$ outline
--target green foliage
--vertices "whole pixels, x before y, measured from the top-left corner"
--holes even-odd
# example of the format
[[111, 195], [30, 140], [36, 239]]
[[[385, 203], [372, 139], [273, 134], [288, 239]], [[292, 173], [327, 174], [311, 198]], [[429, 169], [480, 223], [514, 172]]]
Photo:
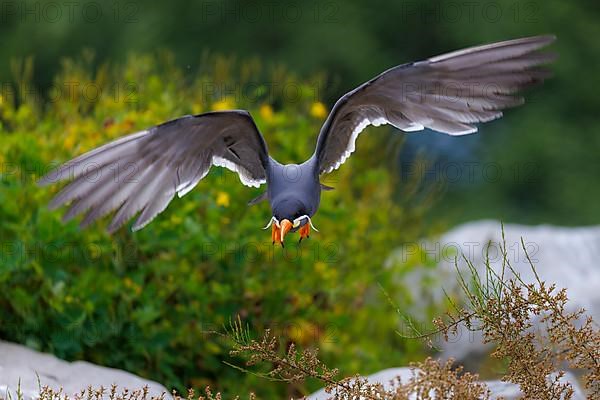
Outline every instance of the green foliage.
[[[50, 92], [40, 96], [31, 89], [28, 62], [14, 63], [15, 81], [0, 99], [0, 160], [2, 167], [0, 189], [0, 237], [2, 245], [0, 268], [0, 336], [69, 359], [84, 359], [107, 366], [123, 368], [178, 389], [209, 384], [237, 394], [253, 390], [267, 399], [293, 390], [281, 383], [266, 383], [227, 366], [228, 344], [220, 336], [209, 334], [237, 316], [258, 331], [269, 329], [284, 340], [305, 348], [320, 347], [324, 360], [341, 366], [342, 374], [367, 373], [395, 364], [403, 364], [422, 352], [418, 344], [400, 339], [395, 333], [395, 323], [379, 285], [391, 293], [401, 293], [400, 283], [392, 279], [398, 267], [382, 268], [389, 251], [403, 241], [414, 241], [422, 232], [421, 218], [427, 204], [400, 203], [393, 198], [397, 182], [378, 150], [386, 131], [362, 135], [358, 152], [343, 168], [325, 182], [339, 189], [324, 194], [320, 213], [313, 219], [320, 231], [301, 244], [291, 243], [284, 249], [272, 247], [269, 233], [259, 229], [271, 218], [266, 202], [249, 209], [245, 203], [261, 192], [241, 186], [236, 175], [216, 168], [189, 195], [177, 200], [147, 228], [134, 234], [123, 228], [113, 236], [105, 234], [106, 219], [82, 231], [75, 220], [63, 225], [60, 212], [48, 210], [46, 206], [59, 187], [41, 188], [34, 183], [53, 166], [109, 140], [183, 114], [226, 108], [249, 108], [277, 160], [299, 162], [310, 155], [326, 111], [318, 96], [322, 78], [301, 80], [281, 67], [264, 67], [257, 59], [241, 62], [225, 57], [206, 57], [196, 73], [177, 68], [170, 54], [131, 55], [123, 65], [98, 65], [87, 51], [79, 58], [65, 60]], [[306, 393], [309, 387], [294, 386], [295, 393]]]

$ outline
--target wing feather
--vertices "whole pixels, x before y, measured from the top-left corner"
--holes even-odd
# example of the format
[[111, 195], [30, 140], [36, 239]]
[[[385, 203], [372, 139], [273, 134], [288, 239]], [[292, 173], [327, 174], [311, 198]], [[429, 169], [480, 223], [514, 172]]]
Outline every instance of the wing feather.
[[70, 202], [70, 207], [64, 217], [66, 221], [86, 212], [81, 225], [86, 226], [95, 220], [117, 209], [108, 229], [113, 232], [135, 215], [140, 214], [133, 226], [134, 230], [141, 229], [165, 209], [176, 194], [181, 197], [194, 188], [199, 181], [207, 175], [212, 165], [223, 166], [237, 173], [244, 184], [251, 186], [258, 186], [266, 181], [267, 149], [263, 138], [250, 115], [244, 111], [223, 111], [191, 116], [185, 116], [119, 139], [84, 154], [60, 166], [41, 179], [39, 183], [44, 185], [57, 181], [72, 179], [70, 183], [57, 194], [50, 204], [53, 209]]
[[555, 54], [539, 51], [555, 40], [555, 36], [547, 35], [517, 39], [459, 50], [418, 62], [401, 65], [388, 70], [343, 96], [334, 106], [320, 132], [314, 156], [318, 159], [320, 173], [330, 172], [339, 167], [353, 152], [358, 135], [369, 125], [390, 124], [405, 132], [419, 131], [426, 128], [452, 135], [461, 135], [477, 132], [477, 123], [487, 122], [502, 117], [502, 110], [522, 104], [523, 98], [515, 94], [520, 90], [539, 83], [550, 76], [549, 71], [541, 66], [556, 59]]

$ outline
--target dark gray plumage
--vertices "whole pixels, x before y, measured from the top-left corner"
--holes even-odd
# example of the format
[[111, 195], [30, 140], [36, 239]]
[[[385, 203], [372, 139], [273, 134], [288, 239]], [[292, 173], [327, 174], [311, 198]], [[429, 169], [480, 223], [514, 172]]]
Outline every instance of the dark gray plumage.
[[245, 185], [259, 187], [266, 179], [265, 167], [268, 163], [267, 147], [251, 116], [246, 111], [210, 112], [199, 116], [185, 116], [119, 139], [82, 155], [66, 163], [43, 178], [39, 183], [46, 184], [54, 181], [75, 178], [51, 202], [50, 207], [55, 208], [71, 201], [71, 207], [65, 215], [65, 221], [87, 211], [86, 215], [82, 222], [84, 226], [118, 208], [108, 229], [113, 232], [141, 210], [140, 215], [133, 226], [133, 230], [141, 229], [159, 213], [163, 211], [175, 195], [183, 196], [197, 184], [209, 171], [212, 165], [222, 166], [237, 172]]
[[318, 210], [322, 187], [319, 176], [337, 169], [354, 151], [357, 137], [366, 126], [389, 124], [408, 133], [426, 128], [452, 135], [470, 134], [477, 130], [475, 123], [486, 122], [501, 117], [503, 109], [522, 104], [524, 99], [514, 94], [519, 90], [542, 81], [549, 73], [541, 65], [551, 62], [555, 56], [538, 50], [554, 41], [554, 36], [535, 36], [464, 49], [428, 59], [391, 68], [345, 95], [337, 101], [321, 129], [314, 154], [302, 164], [282, 165], [269, 156], [265, 142], [249, 113], [245, 111], [224, 111], [182, 117], [122, 138], [80, 156], [60, 167], [42, 179], [41, 184], [67, 179], [74, 179], [51, 202], [52, 209], [71, 202], [65, 220], [84, 213], [83, 226], [117, 209], [109, 228], [113, 232], [136, 214], [140, 214], [133, 226], [133, 230], [141, 229], [166, 207], [175, 195], [183, 196], [207, 174], [212, 165], [222, 166], [238, 173], [243, 184], [257, 187], [266, 182], [268, 186], [266, 194], [254, 199], [252, 203], [268, 199], [272, 208], [273, 242], [282, 242], [286, 232], [300, 229], [301, 237], [308, 237], [312, 217]]

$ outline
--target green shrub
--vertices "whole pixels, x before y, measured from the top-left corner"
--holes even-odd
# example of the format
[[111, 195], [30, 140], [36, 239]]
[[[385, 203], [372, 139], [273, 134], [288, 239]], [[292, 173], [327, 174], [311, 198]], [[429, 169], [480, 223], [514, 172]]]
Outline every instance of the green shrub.
[[[95, 69], [91, 53], [84, 53], [78, 60], [65, 60], [51, 91], [39, 97], [29, 86], [34, 71], [30, 61], [13, 63], [14, 82], [3, 89], [0, 101], [0, 160], [2, 167], [0, 193], [0, 237], [2, 245], [0, 268], [0, 337], [69, 359], [81, 359], [134, 372], [180, 390], [217, 383], [228, 392], [255, 392], [270, 399], [292, 389], [281, 383], [268, 383], [223, 364], [229, 359], [227, 343], [208, 331], [217, 330], [238, 315], [256, 330], [270, 329], [302, 347], [318, 346], [325, 361], [342, 366], [342, 374], [367, 373], [414, 359], [422, 351], [418, 344], [401, 339], [394, 333], [396, 322], [378, 284], [391, 293], [402, 293], [398, 283], [392, 279], [396, 267], [381, 267], [391, 249], [422, 234], [421, 218], [428, 202], [397, 201], [397, 181], [385, 159], [391, 153], [386, 130], [362, 135], [357, 154], [339, 171], [324, 182], [339, 189], [324, 193], [321, 210], [313, 220], [320, 230], [300, 245], [290, 243], [285, 249], [272, 247], [269, 233], [259, 229], [271, 218], [266, 202], [249, 209], [245, 203], [265, 189], [246, 189], [234, 174], [215, 168], [188, 196], [177, 200], [147, 228], [134, 234], [124, 228], [113, 236], [104, 233], [108, 218], [83, 231], [76, 220], [63, 225], [60, 212], [49, 211], [46, 206], [59, 187], [41, 188], [34, 182], [53, 166], [120, 135], [139, 130], [179, 115], [225, 108], [249, 108], [266, 138], [273, 156], [281, 162], [302, 161], [312, 153], [317, 133], [325, 116], [325, 107], [320, 101], [322, 77], [301, 80], [281, 67], [264, 67], [257, 59], [238, 62], [231, 57], [205, 56], [197, 70], [177, 68], [170, 54], [132, 55], [123, 66], [105, 65]], [[308, 381], [307, 386], [293, 388], [303, 393], [315, 387]]]

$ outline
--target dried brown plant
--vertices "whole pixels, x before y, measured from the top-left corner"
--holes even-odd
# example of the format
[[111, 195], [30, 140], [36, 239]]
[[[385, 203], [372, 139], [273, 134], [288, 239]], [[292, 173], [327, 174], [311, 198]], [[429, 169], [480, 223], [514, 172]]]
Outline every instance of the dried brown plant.
[[[270, 331], [266, 331], [260, 339], [251, 339], [248, 328], [244, 328], [239, 319], [231, 324], [228, 336], [235, 342], [231, 355], [247, 357], [246, 367], [261, 364], [273, 365], [269, 372], [250, 372], [266, 379], [288, 382], [296, 382], [312, 378], [322, 381], [327, 385], [325, 389], [333, 400], [350, 399], [371, 399], [408, 400], [410, 396], [416, 394], [418, 399], [443, 399], [482, 400], [489, 399], [489, 393], [485, 384], [478, 382], [477, 374], [463, 373], [461, 367], [453, 368], [453, 360], [444, 363], [428, 358], [423, 362], [411, 364], [413, 375], [406, 383], [397, 378], [386, 388], [379, 383], [371, 383], [359, 376], [337, 379], [338, 370], [330, 369], [318, 358], [317, 351], [313, 349], [304, 350], [299, 353], [292, 344], [285, 352], [280, 351], [279, 339], [271, 335]], [[234, 366], [242, 371], [249, 372], [246, 368]]]
[[[416, 336], [429, 338], [441, 332], [447, 339], [464, 324], [468, 329], [482, 331], [485, 343], [494, 343], [495, 349], [491, 355], [507, 362], [507, 369], [502, 379], [519, 385], [523, 394], [523, 399], [544, 400], [571, 399], [573, 394], [572, 384], [560, 379], [565, 375], [561, 368], [565, 362], [569, 367], [583, 372], [583, 383], [588, 392], [588, 399], [600, 399], [600, 332], [591, 317], [585, 316], [585, 310], [568, 311], [568, 298], [566, 289], [557, 289], [555, 284], [548, 284], [541, 280], [526, 250], [525, 243], [521, 243], [535, 279], [533, 283], [526, 283], [509, 262], [504, 234], [500, 247], [503, 257], [502, 270], [498, 273], [492, 269], [487, 258], [485, 268], [485, 277], [481, 277], [476, 268], [470, 260], [465, 259], [469, 272], [467, 276], [457, 268], [461, 288], [466, 297], [466, 305], [459, 306], [451, 302], [453, 310], [444, 317], [434, 320], [437, 330]], [[512, 273], [511, 279], [504, 279], [507, 271]]]
[[[47, 386], [41, 387], [39, 400], [164, 400], [168, 397], [165, 392], [158, 396], [150, 396], [148, 387], [146, 386], [140, 389], [132, 390], [126, 388], [120, 389], [114, 384], [109, 391], [103, 387], [95, 388], [89, 387], [71, 397], [62, 390], [64, 389], [56, 390]], [[219, 392], [215, 393], [208, 387], [206, 387], [203, 394], [197, 396], [192, 388], [187, 393], [184, 397], [174, 391], [172, 395], [173, 400], [226, 400]], [[19, 389], [17, 391], [17, 400], [23, 400], [23, 396]], [[246, 397], [250, 400], [256, 400], [255, 395], [251, 393]], [[231, 400], [241, 400], [238, 395]]]

